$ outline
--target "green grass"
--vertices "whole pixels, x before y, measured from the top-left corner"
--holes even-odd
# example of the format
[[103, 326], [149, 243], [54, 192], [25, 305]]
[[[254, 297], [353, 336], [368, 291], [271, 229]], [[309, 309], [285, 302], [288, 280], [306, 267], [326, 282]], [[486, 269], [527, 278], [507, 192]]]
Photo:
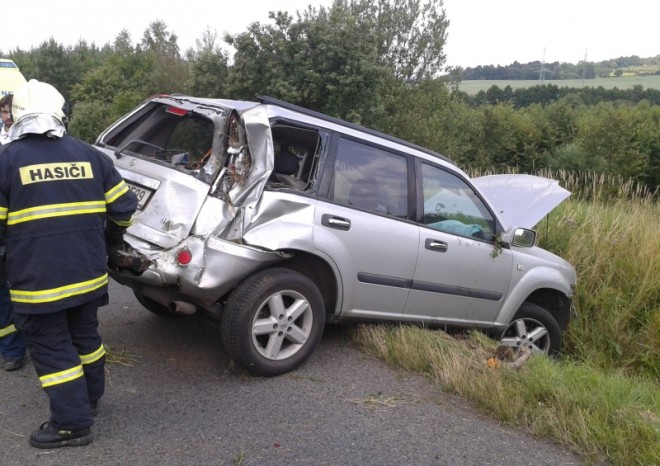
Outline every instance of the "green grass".
[[[578, 79], [572, 80], [545, 80], [543, 84], [552, 84], [561, 87], [581, 88], [584, 87], [597, 87], [601, 86], [606, 89], [618, 88], [619, 89], [630, 89], [636, 85], [642, 85], [644, 89], [656, 89], [660, 90], [660, 75], [651, 75], [647, 76], [631, 75], [632, 76], [609, 77], [605, 78], [601, 77], [593, 79], [582, 80]], [[473, 95], [480, 91], [485, 91], [494, 85], [503, 90], [508, 84], [513, 89], [532, 87], [543, 83], [539, 80], [467, 80], [460, 83], [459, 89], [471, 95]]]

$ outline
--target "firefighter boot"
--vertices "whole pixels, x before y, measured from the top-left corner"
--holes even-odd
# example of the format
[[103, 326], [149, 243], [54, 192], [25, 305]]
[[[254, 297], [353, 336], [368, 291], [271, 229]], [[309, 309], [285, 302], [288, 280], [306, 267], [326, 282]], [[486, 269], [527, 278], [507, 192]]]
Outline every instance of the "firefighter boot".
[[31, 446], [43, 449], [49, 449], [70, 446], [81, 446], [89, 444], [93, 441], [93, 435], [89, 428], [78, 431], [62, 430], [54, 429], [47, 421], [40, 426], [40, 428], [32, 433], [29, 440]]
[[4, 370], [7, 371], [13, 371], [19, 369], [24, 366], [25, 362], [25, 357], [23, 356], [24, 357], [14, 358], [5, 358], [4, 363]]

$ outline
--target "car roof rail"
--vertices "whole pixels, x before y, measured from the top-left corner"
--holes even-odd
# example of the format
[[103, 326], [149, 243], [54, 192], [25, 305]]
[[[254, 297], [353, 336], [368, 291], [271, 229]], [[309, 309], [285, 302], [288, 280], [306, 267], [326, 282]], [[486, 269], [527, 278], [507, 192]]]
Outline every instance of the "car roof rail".
[[450, 158], [446, 156], [429, 149], [404, 140], [384, 133], [355, 124], [346, 121], [335, 117], [329, 116], [319, 112], [308, 109], [268, 96], [257, 96], [259, 102], [263, 104], [272, 105], [297, 112], [309, 116], [326, 121], [352, 129], [357, 130], [393, 142], [403, 145], [439, 158], [446, 161], [451, 162]]

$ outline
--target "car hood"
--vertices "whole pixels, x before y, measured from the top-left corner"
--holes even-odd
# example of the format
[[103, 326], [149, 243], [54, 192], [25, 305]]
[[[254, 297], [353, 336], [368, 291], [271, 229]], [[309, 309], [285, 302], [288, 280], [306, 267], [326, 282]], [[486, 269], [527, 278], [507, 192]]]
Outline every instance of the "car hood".
[[492, 207], [497, 211], [505, 229], [516, 227], [532, 228], [544, 217], [572, 193], [559, 186], [558, 181], [543, 177], [521, 174], [505, 174], [503, 175], [492, 175], [474, 178], [472, 182], [485, 197]]

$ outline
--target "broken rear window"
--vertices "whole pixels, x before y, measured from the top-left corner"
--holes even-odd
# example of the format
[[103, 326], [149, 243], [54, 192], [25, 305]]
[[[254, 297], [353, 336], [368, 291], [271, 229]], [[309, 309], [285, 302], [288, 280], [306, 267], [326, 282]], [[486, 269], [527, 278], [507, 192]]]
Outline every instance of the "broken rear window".
[[147, 107], [106, 139], [106, 143], [117, 148], [117, 152], [143, 156], [184, 169], [193, 170], [199, 169], [210, 157], [215, 129], [213, 121], [203, 115], [181, 108], [159, 104], [154, 104]]

